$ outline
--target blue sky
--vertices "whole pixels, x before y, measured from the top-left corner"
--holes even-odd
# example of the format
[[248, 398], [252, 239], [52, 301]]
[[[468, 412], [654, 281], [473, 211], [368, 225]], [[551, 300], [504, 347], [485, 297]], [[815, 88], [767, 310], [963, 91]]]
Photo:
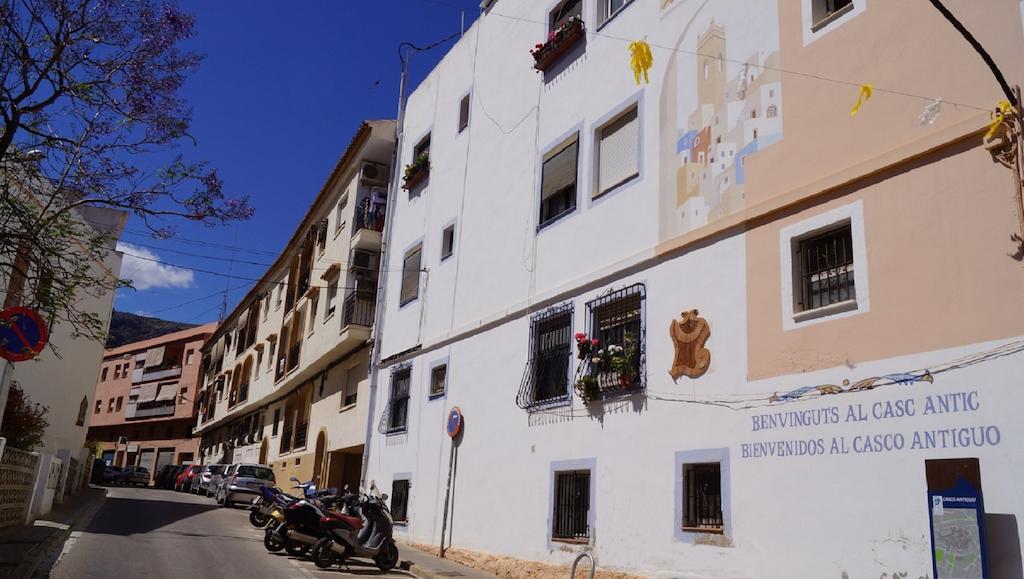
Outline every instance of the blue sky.
[[[258, 278], [282, 248], [363, 119], [396, 117], [399, 75], [398, 44], [405, 41], [424, 46], [459, 31], [463, 10], [467, 29], [478, 14], [479, 0], [341, 0], [314, 2], [179, 0], [181, 7], [197, 16], [197, 35], [188, 45], [206, 57], [183, 91], [193, 108], [192, 132], [198, 144], [181, 149], [189, 160], [207, 160], [218, 169], [228, 194], [248, 193], [257, 212], [251, 220], [213, 228], [177, 221], [177, 239], [159, 240], [148, 237], [140, 222], [132, 217], [121, 239], [124, 251], [195, 269], [176, 269], [149, 261], [126, 259], [121, 276], [132, 278], [137, 289], [118, 291], [115, 309], [192, 323], [216, 321], [224, 287], [229, 287], [228, 312], [254, 283], [199, 271], [208, 270], [245, 278]], [[414, 85], [423, 79], [452, 43], [412, 59], [411, 76]]]

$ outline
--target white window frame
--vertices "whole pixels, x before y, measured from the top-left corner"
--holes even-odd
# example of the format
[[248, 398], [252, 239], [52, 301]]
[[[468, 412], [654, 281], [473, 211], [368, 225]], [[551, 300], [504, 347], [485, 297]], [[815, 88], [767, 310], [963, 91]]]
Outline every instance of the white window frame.
[[840, 14], [832, 18], [825, 24], [814, 29], [818, 23], [814, 18], [814, 4], [824, 0], [801, 0], [802, 6], [802, 19], [803, 41], [804, 47], [838, 28], [865, 10], [868, 0], [853, 0], [852, 7], [842, 9]]
[[[782, 325], [785, 331], [860, 314], [870, 311], [870, 303], [868, 269], [862, 199], [827, 211], [780, 229], [779, 245], [781, 272]], [[796, 311], [795, 297], [799, 287], [797, 280], [800, 275], [793, 258], [796, 246], [800, 240], [845, 223], [850, 223], [854, 262], [853, 267], [855, 299], [804, 311]]]
[[633, 0], [624, 0], [622, 5], [616, 10], [612, 11], [610, 7], [611, 0], [597, 0], [597, 14], [598, 30], [611, 21], [632, 4]]

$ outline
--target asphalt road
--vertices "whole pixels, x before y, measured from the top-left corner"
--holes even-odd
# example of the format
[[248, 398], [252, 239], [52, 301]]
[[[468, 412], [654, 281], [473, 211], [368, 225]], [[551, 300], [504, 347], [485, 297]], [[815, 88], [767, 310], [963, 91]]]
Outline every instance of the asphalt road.
[[221, 508], [208, 498], [165, 490], [112, 487], [103, 505], [89, 524], [81, 531], [73, 532], [51, 571], [51, 576], [60, 579], [101, 578], [171, 578], [240, 577], [246, 579], [269, 577], [333, 578], [346, 576], [413, 577], [410, 573], [397, 570], [385, 574], [366, 560], [353, 560], [347, 568], [319, 569], [309, 560], [300, 560], [283, 553], [268, 553], [262, 544], [263, 532], [249, 525], [247, 509], [241, 508]]

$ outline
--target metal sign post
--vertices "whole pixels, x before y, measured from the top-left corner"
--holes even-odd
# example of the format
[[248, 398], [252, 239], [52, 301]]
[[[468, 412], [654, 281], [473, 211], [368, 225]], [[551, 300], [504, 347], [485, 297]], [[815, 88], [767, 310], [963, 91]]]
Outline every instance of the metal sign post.
[[445, 554], [445, 536], [447, 528], [449, 507], [450, 502], [453, 477], [457, 460], [457, 450], [460, 442], [463, 429], [463, 417], [460, 409], [456, 406], [451, 409], [448, 415], [446, 423], [446, 432], [451, 440], [449, 463], [445, 500], [443, 511], [442, 528], [439, 552], [439, 556], [444, 558]]

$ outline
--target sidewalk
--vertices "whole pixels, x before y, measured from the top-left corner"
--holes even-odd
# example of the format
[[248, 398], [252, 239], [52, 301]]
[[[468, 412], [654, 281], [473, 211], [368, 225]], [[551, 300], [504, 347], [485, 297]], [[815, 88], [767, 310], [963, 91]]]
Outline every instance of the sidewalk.
[[411, 563], [409, 570], [414, 576], [423, 579], [449, 579], [456, 577], [471, 579], [497, 579], [496, 575], [477, 570], [446, 559], [442, 559], [405, 543], [399, 543], [401, 561]]
[[106, 488], [87, 486], [48, 514], [37, 520], [30, 526], [14, 526], [0, 529], [0, 578], [21, 578], [30, 577], [40, 564], [52, 551], [60, 548], [66, 540], [76, 524], [89, 519], [99, 508], [107, 493]]

